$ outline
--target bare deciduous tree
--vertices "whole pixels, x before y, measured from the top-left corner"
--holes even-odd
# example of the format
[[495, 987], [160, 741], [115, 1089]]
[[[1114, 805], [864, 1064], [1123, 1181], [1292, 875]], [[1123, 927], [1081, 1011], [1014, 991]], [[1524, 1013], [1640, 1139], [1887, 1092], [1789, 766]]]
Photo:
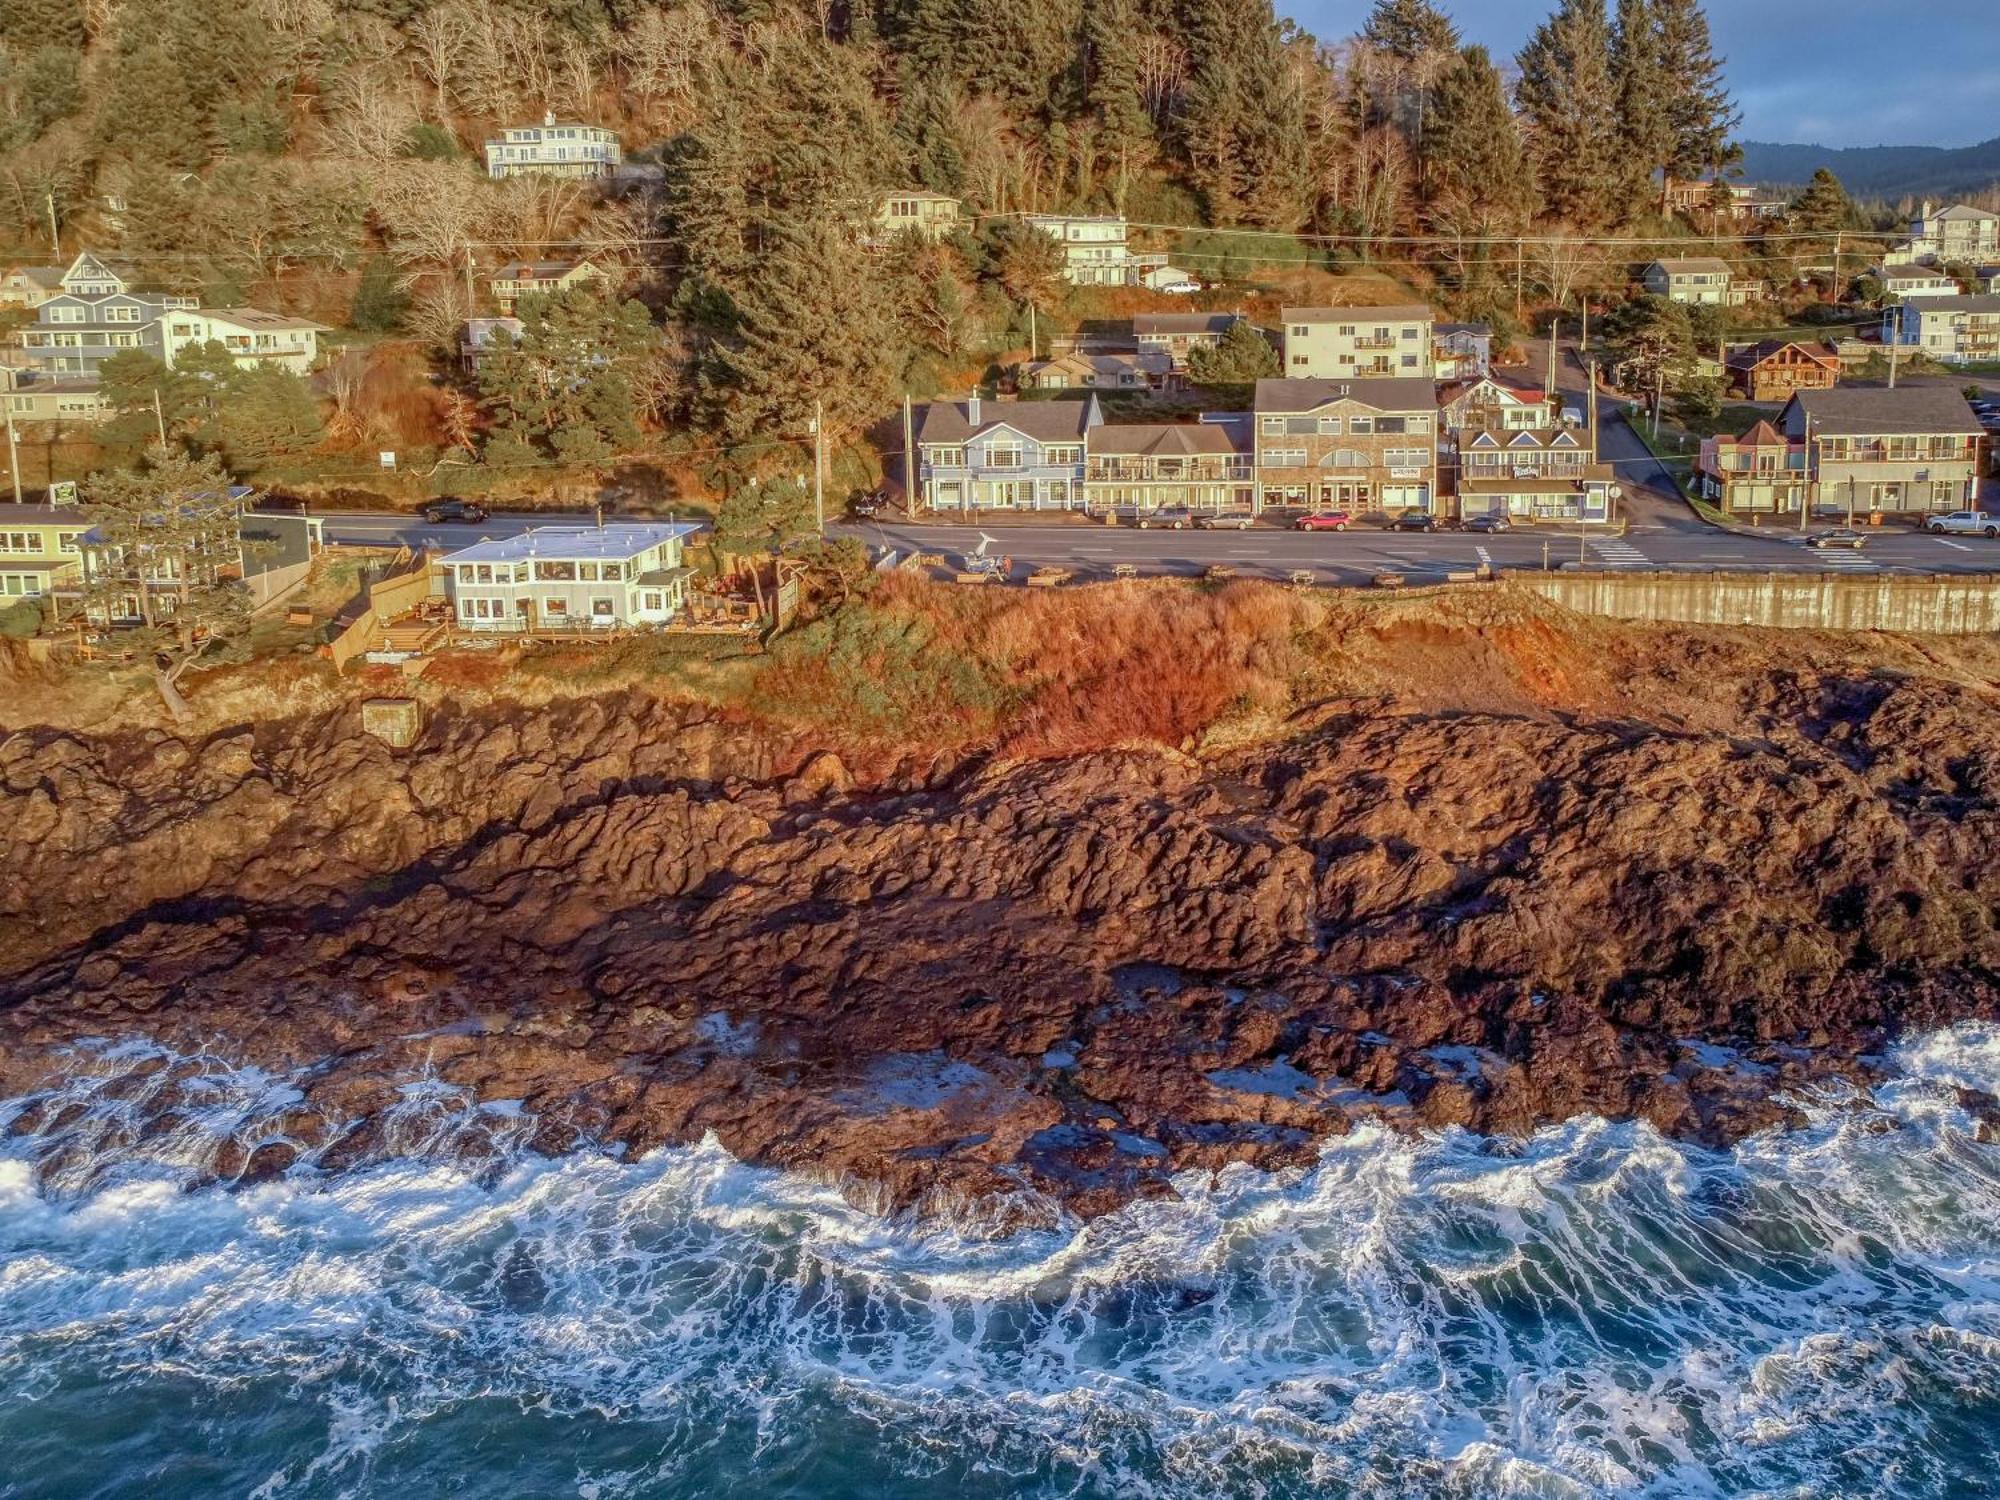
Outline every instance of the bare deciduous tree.
[[461, 59], [470, 47], [479, 28], [479, 18], [466, 6], [452, 1], [427, 9], [406, 26], [410, 53], [416, 67], [433, 91], [435, 119], [441, 124], [448, 122], [452, 82], [460, 73]]
[[455, 163], [400, 160], [385, 163], [376, 173], [370, 209], [383, 230], [392, 253], [405, 264], [451, 267], [462, 266], [468, 243], [486, 237], [496, 200], [488, 194], [486, 183]]

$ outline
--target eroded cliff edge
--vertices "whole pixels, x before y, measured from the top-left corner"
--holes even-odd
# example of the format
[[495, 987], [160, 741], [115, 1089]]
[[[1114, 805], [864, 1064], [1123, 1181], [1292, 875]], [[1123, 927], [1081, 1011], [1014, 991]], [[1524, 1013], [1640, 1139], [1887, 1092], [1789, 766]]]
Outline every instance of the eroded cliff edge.
[[[437, 713], [418, 749], [400, 754], [359, 733], [355, 710], [195, 737], [20, 731], [0, 745], [0, 1090], [18, 1096], [70, 1065], [62, 1049], [81, 1036], [136, 1036], [305, 1073], [297, 1139], [331, 1118], [375, 1117], [412, 1077], [430, 1074], [533, 1111], [552, 1149], [584, 1133], [641, 1147], [713, 1133], [737, 1155], [871, 1184], [886, 1204], [1034, 1189], [1087, 1213], [1153, 1190], [1187, 1167], [1310, 1160], [1319, 1139], [1366, 1118], [1507, 1132], [1589, 1111], [1715, 1142], [1783, 1118], [1785, 1093], [1834, 1074], [1863, 1079], [1897, 1032], [2000, 1011], [2000, 845], [1993, 758], [2000, 715], [1979, 647], [1970, 667], [1918, 647], [1858, 651], [1766, 635], [1665, 671], [1631, 669], [1580, 711], [1526, 700], [1457, 706], [1448, 691], [1321, 698], [1239, 749], [1136, 746], [1031, 760], [961, 748], [834, 754], [825, 737], [635, 693]], [[228, 1170], [280, 1170], [297, 1146], [270, 1144]]]

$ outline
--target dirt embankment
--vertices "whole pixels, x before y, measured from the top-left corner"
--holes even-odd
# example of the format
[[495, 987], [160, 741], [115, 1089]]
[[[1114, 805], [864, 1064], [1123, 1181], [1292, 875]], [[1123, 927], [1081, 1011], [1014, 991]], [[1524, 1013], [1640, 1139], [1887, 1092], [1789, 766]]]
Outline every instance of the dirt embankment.
[[[77, 1036], [140, 1034], [270, 1065], [315, 1065], [299, 1121], [377, 1113], [423, 1069], [537, 1112], [553, 1147], [580, 1130], [644, 1145], [714, 1132], [738, 1155], [879, 1184], [886, 1202], [1036, 1188], [1087, 1212], [1153, 1190], [1185, 1167], [1307, 1159], [1317, 1138], [1364, 1118], [1509, 1131], [1590, 1110], [1717, 1141], [1783, 1117], [1785, 1089], [1832, 1072], [1859, 1072], [1895, 1030], [2000, 1010], [2000, 718], [1990, 645], [1607, 629], [1533, 612], [1309, 621], [1272, 609], [1270, 654], [1237, 653], [1266, 687], [1227, 709], [1143, 682], [1115, 712], [1033, 693], [996, 708], [986, 743], [888, 744], [625, 692], [541, 706], [438, 713], [418, 750], [400, 755], [361, 735], [352, 709], [190, 738], [21, 731], [0, 746], [0, 1091], [31, 1089]], [[250, 1169], [282, 1166], [292, 1147], [265, 1147]], [[1009, 661], [1055, 649], [1008, 639]]]

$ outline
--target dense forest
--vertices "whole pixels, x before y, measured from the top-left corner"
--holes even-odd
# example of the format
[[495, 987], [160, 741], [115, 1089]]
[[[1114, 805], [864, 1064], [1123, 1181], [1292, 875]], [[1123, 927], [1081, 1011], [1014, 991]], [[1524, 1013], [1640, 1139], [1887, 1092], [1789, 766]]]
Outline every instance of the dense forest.
[[[1660, 178], [1729, 171], [1735, 116], [1698, 0], [1560, 0], [1510, 60], [1464, 45], [1447, 13], [1427, 0], [1380, 0], [1359, 36], [1318, 40], [1275, 16], [1269, 0], [1031, 0], [995, 5], [956, 0], [436, 0], [0, 0], [0, 230], [23, 259], [88, 246], [115, 253], [149, 279], [224, 303], [256, 298], [365, 332], [398, 333], [443, 353], [483, 298], [473, 269], [580, 246], [620, 268], [652, 331], [617, 308], [559, 310], [527, 334], [546, 360], [607, 340], [600, 390], [557, 411], [529, 411], [533, 361], [512, 360], [458, 411], [441, 397], [436, 432], [490, 432], [503, 454], [587, 458], [624, 447], [638, 423], [703, 432], [726, 444], [801, 428], [816, 399], [839, 436], [878, 420], [904, 390], [935, 391], [1014, 337], [1021, 310], [1066, 299], [1048, 242], [1007, 217], [1031, 210], [1116, 210], [1210, 281], [1263, 256], [1336, 268], [1351, 259], [1396, 256], [1439, 285], [1460, 314], [1515, 306], [1521, 282], [1560, 304], [1591, 276], [1623, 280], [1625, 256], [1588, 249], [1608, 234], [1663, 230]], [[617, 186], [533, 178], [488, 182], [478, 163], [483, 139], [548, 112], [615, 128], [640, 172]], [[872, 245], [854, 231], [883, 191], [918, 185], [962, 197], [974, 228], [946, 244]], [[1524, 253], [1509, 237], [1553, 238]]]

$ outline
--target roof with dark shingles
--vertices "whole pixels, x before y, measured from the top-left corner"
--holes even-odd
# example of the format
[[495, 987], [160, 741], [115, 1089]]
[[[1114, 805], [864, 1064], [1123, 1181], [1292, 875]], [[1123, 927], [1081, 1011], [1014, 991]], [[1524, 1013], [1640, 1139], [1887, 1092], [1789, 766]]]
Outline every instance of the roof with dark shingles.
[[979, 423], [975, 428], [968, 416], [965, 402], [934, 402], [925, 407], [918, 429], [918, 442], [959, 442], [1002, 425], [1042, 442], [1081, 439], [1100, 411], [1094, 398], [1082, 401], [1012, 401], [982, 400]]
[[1243, 320], [1245, 315], [1239, 312], [1218, 312], [1214, 313], [1168, 313], [1136, 314], [1132, 320], [1134, 334], [1166, 335], [1203, 333], [1226, 334], [1235, 323]]
[[1979, 435], [1984, 431], [1961, 393], [1944, 387], [1904, 387], [1896, 389], [1853, 387], [1796, 392], [1788, 406], [1797, 404], [1812, 420], [1816, 435], [1861, 436], [1880, 434], [1924, 434]]
[[1434, 411], [1438, 405], [1435, 383], [1423, 377], [1373, 377], [1348, 380], [1321, 378], [1265, 378], [1257, 380], [1254, 405], [1258, 413], [1305, 413], [1346, 399], [1387, 412]]
[[1230, 455], [1245, 451], [1229, 428], [1221, 424], [1105, 424], [1091, 430], [1087, 438], [1087, 450], [1094, 454], [1191, 456], [1201, 454]]

